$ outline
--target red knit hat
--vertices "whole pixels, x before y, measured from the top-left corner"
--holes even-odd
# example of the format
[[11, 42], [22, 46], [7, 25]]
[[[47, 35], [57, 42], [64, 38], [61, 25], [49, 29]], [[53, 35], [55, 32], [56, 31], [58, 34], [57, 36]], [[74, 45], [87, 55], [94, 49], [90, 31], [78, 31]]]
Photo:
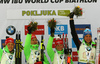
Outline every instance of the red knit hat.
[[14, 45], [14, 39], [12, 38], [7, 38], [5, 41], [5, 45], [7, 45], [9, 43], [13, 43]]
[[32, 33], [31, 40], [34, 38], [38, 39], [37, 38], [34, 34], [33, 34]]
[[58, 44], [63, 44], [63, 41], [62, 40], [59, 40], [55, 41], [55, 43], [56, 47]]

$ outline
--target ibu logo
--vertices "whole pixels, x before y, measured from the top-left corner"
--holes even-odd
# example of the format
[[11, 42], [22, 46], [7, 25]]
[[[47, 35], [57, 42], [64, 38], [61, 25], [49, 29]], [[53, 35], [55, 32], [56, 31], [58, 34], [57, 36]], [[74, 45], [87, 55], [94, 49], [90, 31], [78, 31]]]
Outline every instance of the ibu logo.
[[[59, 34], [64, 34], [62, 33], [67, 34], [68, 34], [68, 26], [66, 25], [56, 25], [55, 32], [54, 34], [58, 35]], [[51, 30], [49, 26], [48, 29], [48, 33], [50, 36], [51, 33], [50, 32]]]

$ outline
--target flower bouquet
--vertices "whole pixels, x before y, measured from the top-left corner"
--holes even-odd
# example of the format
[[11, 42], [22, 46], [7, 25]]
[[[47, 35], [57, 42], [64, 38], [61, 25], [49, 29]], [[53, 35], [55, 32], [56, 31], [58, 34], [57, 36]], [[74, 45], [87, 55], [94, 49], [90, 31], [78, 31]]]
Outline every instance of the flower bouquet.
[[[81, 7], [80, 9], [80, 6], [76, 6], [72, 12], [72, 13], [78, 17], [78, 16], [82, 16], [83, 12]], [[70, 17], [70, 13], [68, 16]]]
[[31, 30], [31, 32], [35, 32], [33, 31], [37, 30], [37, 24], [39, 23], [35, 22], [30, 22], [28, 26], [28, 30]]
[[56, 25], [56, 20], [54, 20], [54, 18], [48, 21], [48, 26], [50, 27], [51, 31], [51, 36], [54, 37], [54, 33]]

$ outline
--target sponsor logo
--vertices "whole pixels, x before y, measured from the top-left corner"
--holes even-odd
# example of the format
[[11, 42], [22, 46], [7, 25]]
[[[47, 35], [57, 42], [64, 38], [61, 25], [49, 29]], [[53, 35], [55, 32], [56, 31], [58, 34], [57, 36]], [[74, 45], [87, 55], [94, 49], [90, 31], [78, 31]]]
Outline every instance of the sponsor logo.
[[28, 11], [23, 10], [22, 12], [22, 16], [57, 16], [55, 15], [62, 16], [67, 16], [70, 12], [70, 10], [56, 10], [58, 11], [52, 10], [26, 10]]
[[73, 61], [78, 61], [78, 53], [76, 52], [72, 52], [72, 57]]
[[[35, 35], [40, 35], [44, 34], [44, 25], [38, 25], [37, 27], [38, 29], [32, 33]], [[29, 26], [27, 25], [25, 25], [25, 35], [27, 35], [28, 31], [27, 27]]]
[[83, 34], [83, 32], [87, 26], [88, 27], [91, 29], [91, 25], [89, 24], [80, 24], [78, 25], [79, 24], [75, 25], [75, 29], [78, 35], [79, 34]]
[[[62, 33], [67, 34], [68, 34], [68, 26], [66, 25], [56, 25], [55, 32], [54, 34], [64, 34]], [[51, 30], [49, 26], [48, 29], [48, 33], [50, 36], [51, 33], [50, 32]]]
[[16, 31], [15, 27], [11, 25], [6, 28], [6, 33], [9, 35], [13, 35]]

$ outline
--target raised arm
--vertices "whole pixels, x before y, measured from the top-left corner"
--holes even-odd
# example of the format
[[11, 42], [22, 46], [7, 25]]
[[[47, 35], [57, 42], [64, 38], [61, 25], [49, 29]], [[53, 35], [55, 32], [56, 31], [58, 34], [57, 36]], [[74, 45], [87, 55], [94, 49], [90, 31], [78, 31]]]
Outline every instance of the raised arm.
[[31, 38], [31, 34], [27, 34], [25, 41], [24, 50], [24, 52], [26, 60], [28, 60], [28, 59], [30, 55], [31, 50], [30, 49]]
[[53, 39], [54, 38], [50, 36], [48, 42], [46, 50], [47, 48], [47, 52], [51, 60], [51, 62], [53, 62], [54, 56], [54, 51], [52, 47]]
[[79, 39], [75, 29], [74, 21], [73, 18], [74, 14], [72, 12], [70, 18], [70, 19], [69, 23], [70, 21], [70, 26], [72, 37], [77, 48], [78, 51], [81, 43], [81, 41]]
[[2, 57], [3, 51], [0, 47], [0, 62]]

